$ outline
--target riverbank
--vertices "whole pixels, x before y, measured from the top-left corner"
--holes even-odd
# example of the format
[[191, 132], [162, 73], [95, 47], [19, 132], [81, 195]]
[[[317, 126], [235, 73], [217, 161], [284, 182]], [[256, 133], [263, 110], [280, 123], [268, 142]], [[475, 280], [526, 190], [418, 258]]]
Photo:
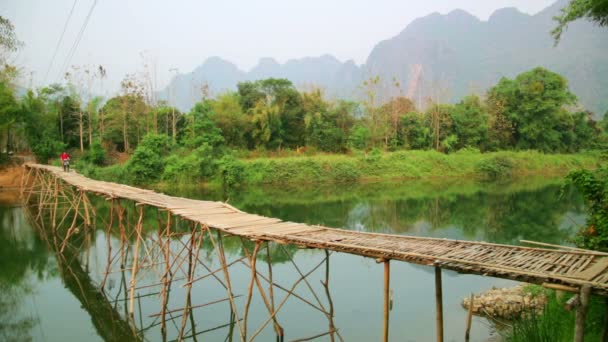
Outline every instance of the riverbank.
[[485, 153], [466, 150], [451, 154], [445, 154], [433, 151], [403, 151], [386, 153], [345, 155], [321, 155], [309, 157], [263, 158], [243, 161], [241, 178], [243, 184], [265, 184], [286, 185], [320, 183], [372, 182], [386, 180], [447, 178], [471, 178], [492, 180], [531, 175], [564, 175], [573, 170], [583, 168], [594, 168], [599, 160], [598, 155], [593, 153], [577, 154], [546, 154], [534, 151], [505, 151]]
[[19, 197], [20, 191], [21, 181], [24, 171], [23, 167], [19, 165], [10, 165], [8, 166], [0, 167], [0, 204], [11, 206], [19, 202]]
[[322, 154], [310, 156], [270, 157], [239, 159], [229, 156], [220, 158], [181, 156], [172, 154], [154, 159], [133, 157], [125, 163], [104, 167], [98, 167], [77, 161], [74, 168], [85, 175], [95, 179], [126, 182], [139, 185], [168, 186], [193, 186], [229, 187], [267, 185], [289, 188], [295, 188], [317, 184], [361, 184], [409, 180], [464, 179], [502, 181], [534, 175], [560, 177], [571, 171], [583, 168], [596, 168], [601, 159], [599, 151], [574, 154], [546, 154], [535, 151], [505, 151], [482, 153], [476, 150], [463, 150], [448, 155], [434, 151], [412, 151], [382, 152], [375, 150], [369, 153], [357, 152], [349, 154]]

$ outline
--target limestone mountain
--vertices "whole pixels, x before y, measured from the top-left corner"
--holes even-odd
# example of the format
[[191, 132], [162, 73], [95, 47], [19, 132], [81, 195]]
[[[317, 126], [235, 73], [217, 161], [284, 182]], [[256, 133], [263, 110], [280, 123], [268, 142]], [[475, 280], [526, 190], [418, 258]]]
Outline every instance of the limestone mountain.
[[217, 57], [210, 58], [191, 73], [177, 76], [160, 96], [167, 98], [171, 90], [173, 102], [182, 110], [188, 110], [200, 96], [200, 85], [208, 84], [212, 94], [235, 89], [239, 81], [278, 77], [290, 79], [297, 87], [305, 89], [312, 86], [321, 87], [331, 97], [355, 99], [361, 96], [361, 84], [366, 78], [380, 76], [379, 95], [385, 99], [399, 94], [411, 97], [417, 105], [424, 106], [428, 101], [453, 102], [470, 93], [482, 94], [503, 76], [511, 77], [537, 66], [542, 66], [565, 76], [569, 81], [570, 88], [578, 97], [582, 106], [601, 116], [608, 108], [608, 31], [582, 19], [571, 24], [556, 47], [549, 31], [556, 25], [552, 19], [568, 1], [562, 0], [534, 15], [525, 14], [512, 7], [496, 10], [485, 22], [462, 10], [455, 10], [445, 15], [434, 13], [415, 20], [396, 36], [380, 42], [373, 48], [364, 65], [358, 66], [352, 61], [341, 62], [329, 55], [290, 60], [282, 65], [271, 58], [264, 58], [248, 72], [242, 71], [232, 64]]

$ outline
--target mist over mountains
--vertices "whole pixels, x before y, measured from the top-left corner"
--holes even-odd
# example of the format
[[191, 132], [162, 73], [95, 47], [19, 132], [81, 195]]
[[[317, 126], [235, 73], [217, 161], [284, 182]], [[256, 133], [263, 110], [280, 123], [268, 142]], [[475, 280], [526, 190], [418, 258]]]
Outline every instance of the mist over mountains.
[[228, 90], [235, 90], [238, 82], [272, 77], [290, 79], [299, 89], [322, 88], [328, 97], [350, 99], [362, 98], [362, 81], [379, 75], [381, 81], [377, 91], [382, 100], [398, 95], [410, 96], [418, 106], [424, 106], [429, 99], [441, 102], [453, 102], [470, 93], [482, 94], [502, 77], [513, 77], [522, 72], [540, 66], [559, 73], [568, 79], [570, 88], [579, 98], [579, 104], [600, 116], [608, 110], [608, 30], [583, 20], [572, 23], [556, 47], [550, 32], [556, 23], [551, 19], [568, 3], [562, 0], [534, 15], [524, 14], [513, 7], [496, 10], [485, 22], [462, 10], [455, 10], [445, 15], [434, 13], [415, 20], [396, 36], [378, 43], [370, 53], [364, 65], [357, 66], [352, 60], [342, 62], [330, 55], [289, 60], [283, 65], [271, 58], [262, 58], [257, 65], [248, 71], [241, 70], [233, 64], [218, 57], [211, 57], [190, 73], [177, 75], [159, 95], [182, 110], [187, 110], [202, 97], [201, 87], [206, 84], [212, 96]]

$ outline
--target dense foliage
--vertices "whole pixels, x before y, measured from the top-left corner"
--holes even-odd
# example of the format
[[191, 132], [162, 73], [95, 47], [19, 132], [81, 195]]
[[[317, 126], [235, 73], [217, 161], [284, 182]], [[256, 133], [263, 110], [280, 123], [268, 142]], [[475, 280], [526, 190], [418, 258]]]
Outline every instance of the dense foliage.
[[608, 167], [603, 167], [594, 171], [586, 170], [575, 171], [569, 174], [567, 178], [569, 182], [575, 186], [583, 196], [586, 203], [588, 215], [586, 226], [581, 229], [577, 237], [577, 244], [582, 247], [597, 250], [608, 251]]
[[[416, 108], [410, 99], [399, 96], [379, 104], [372, 88], [368, 89], [367, 98], [360, 103], [325, 99], [321, 90], [298, 91], [289, 80], [271, 79], [239, 83], [237, 91], [202, 100], [185, 114], [162, 103], [153, 106], [132, 79], [124, 79], [122, 93], [104, 102], [92, 97], [85, 106], [82, 97], [70, 89], [55, 85], [28, 92], [21, 98], [16, 98], [14, 88], [7, 82], [0, 83], [0, 124], [6, 143], [6, 150], [30, 149], [42, 163], [54, 158], [65, 148], [76, 152], [83, 147], [81, 160], [98, 166], [112, 164], [122, 152], [131, 155], [123, 170], [132, 182], [140, 183], [177, 180], [183, 182], [223, 179], [224, 183], [233, 185], [241, 183], [245, 166], [234, 163], [234, 159], [277, 154], [308, 155], [320, 152], [335, 153], [361, 153], [369, 163], [376, 159], [381, 151], [426, 150], [448, 153], [464, 150], [486, 152], [502, 150], [535, 150], [554, 153], [567, 153], [607, 146], [607, 121], [595, 122], [592, 113], [570, 109], [576, 100], [563, 77], [543, 68], [536, 68], [511, 79], [503, 78], [482, 97], [471, 94], [454, 105], [429, 103], [424, 110]], [[490, 179], [510, 175], [512, 167], [510, 160], [497, 157], [476, 162], [476, 173]], [[339, 181], [351, 181], [358, 178], [360, 170], [354, 170], [355, 165], [338, 164], [324, 167]], [[309, 164], [295, 165], [292, 174], [306, 169]], [[368, 86], [377, 80], [368, 80]], [[106, 172], [113, 173], [116, 167]]]
[[567, 27], [568, 24], [580, 18], [586, 18], [596, 23], [601, 26], [608, 26], [608, 0], [571, 0], [567, 7], [562, 9], [562, 13], [554, 18], [558, 24], [552, 33], [557, 43], [559, 40], [563, 32]]

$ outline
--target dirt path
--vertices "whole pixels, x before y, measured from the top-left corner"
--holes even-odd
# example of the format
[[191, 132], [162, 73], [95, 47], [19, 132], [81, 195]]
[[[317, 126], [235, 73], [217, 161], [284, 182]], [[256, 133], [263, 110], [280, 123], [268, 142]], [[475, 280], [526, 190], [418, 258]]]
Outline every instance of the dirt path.
[[22, 166], [16, 165], [9, 166], [0, 168], [0, 204], [9, 205], [14, 205], [19, 203], [19, 196], [20, 192], [19, 190], [21, 179], [25, 170]]

